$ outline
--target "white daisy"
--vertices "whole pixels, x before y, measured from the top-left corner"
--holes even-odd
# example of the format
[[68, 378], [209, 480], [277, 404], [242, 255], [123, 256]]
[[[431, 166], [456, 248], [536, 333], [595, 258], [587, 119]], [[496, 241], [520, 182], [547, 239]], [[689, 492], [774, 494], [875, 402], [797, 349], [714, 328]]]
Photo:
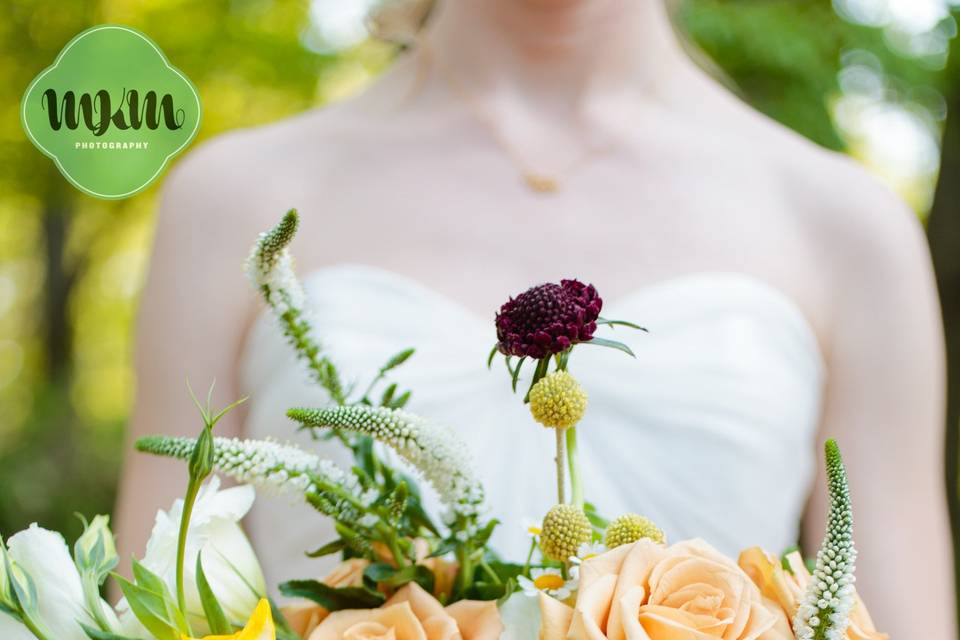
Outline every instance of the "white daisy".
[[528, 537], [534, 540], [538, 540], [542, 532], [542, 521], [531, 518], [524, 518], [523, 523], [524, 531]]
[[569, 558], [569, 562], [574, 565], [579, 565], [583, 562], [601, 554], [608, 550], [605, 545], [599, 542], [593, 543], [584, 543], [579, 547], [576, 555]]
[[519, 576], [518, 583], [524, 594], [530, 597], [537, 597], [540, 593], [544, 593], [559, 600], [563, 601], [569, 598], [576, 585], [575, 581], [564, 579], [559, 569], [550, 568], [540, 569], [531, 569], [531, 577]]

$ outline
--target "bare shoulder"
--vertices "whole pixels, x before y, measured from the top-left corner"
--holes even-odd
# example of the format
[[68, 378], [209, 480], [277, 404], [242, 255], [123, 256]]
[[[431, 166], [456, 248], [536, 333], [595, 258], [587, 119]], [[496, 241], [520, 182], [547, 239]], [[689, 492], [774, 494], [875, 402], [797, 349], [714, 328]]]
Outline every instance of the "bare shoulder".
[[161, 216], [167, 216], [171, 224], [180, 224], [185, 216], [195, 224], [199, 222], [217, 226], [229, 221], [235, 227], [250, 224], [262, 225], [263, 221], [278, 216], [290, 201], [296, 201], [299, 192], [328, 172], [335, 159], [343, 156], [339, 148], [348, 144], [347, 120], [341, 108], [315, 110], [265, 126], [228, 132], [203, 143], [186, 156], [170, 174], [163, 187]]
[[170, 174], [164, 186], [161, 216], [167, 216], [172, 224], [180, 224], [185, 216], [195, 222], [198, 215], [216, 228], [229, 223], [232, 228], [245, 233], [271, 223], [287, 209], [299, 202], [310, 202], [328, 186], [335, 186], [344, 173], [363, 168], [372, 146], [384, 147], [405, 130], [401, 125], [413, 110], [406, 107], [411, 74], [407, 64], [400, 62], [385, 74], [370, 88], [356, 97], [336, 104], [315, 108], [267, 125], [231, 131], [203, 143], [186, 156]]
[[937, 295], [930, 254], [923, 227], [918, 216], [903, 199], [857, 161], [845, 155], [824, 149], [793, 133], [776, 130], [769, 133], [766, 150], [775, 179], [784, 196], [790, 215], [808, 250], [810, 268], [814, 279], [811, 283], [828, 326], [857, 327], [868, 321], [878, 326], [919, 326], [932, 336], [938, 318]]
[[923, 228], [917, 215], [902, 198], [858, 162], [848, 156], [825, 150], [803, 141], [805, 148], [778, 163], [781, 180], [790, 202], [803, 219], [803, 226], [812, 242], [819, 248], [818, 253], [825, 266], [863, 285], [889, 283], [893, 274], [925, 274], [930, 268], [930, 259]]
[[782, 194], [793, 226], [804, 235], [820, 264], [831, 273], [869, 280], [888, 276], [892, 270], [908, 269], [915, 273], [929, 269], [929, 257], [922, 226], [916, 213], [891, 189], [850, 156], [823, 148], [795, 132], [759, 114], [738, 117], [737, 130], [742, 139], [750, 140], [762, 174]]

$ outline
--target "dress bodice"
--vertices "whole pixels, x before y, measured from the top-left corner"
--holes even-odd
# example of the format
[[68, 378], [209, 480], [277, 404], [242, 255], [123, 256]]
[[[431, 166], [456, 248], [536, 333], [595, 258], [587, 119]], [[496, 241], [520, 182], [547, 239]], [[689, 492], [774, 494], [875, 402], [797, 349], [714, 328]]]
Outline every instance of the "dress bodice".
[[[601, 347], [577, 347], [569, 366], [589, 394], [589, 408], [577, 431], [586, 496], [607, 518], [634, 511], [655, 520], [672, 540], [698, 536], [730, 554], [757, 543], [776, 553], [796, 543], [800, 515], [814, 477], [816, 432], [820, 420], [824, 367], [815, 334], [797, 305], [781, 292], [755, 278], [736, 273], [706, 272], [667, 280], [605, 304], [603, 316], [633, 320], [650, 329], [648, 334], [618, 328], [614, 337], [630, 345], [637, 359]], [[492, 543], [507, 559], [523, 561], [529, 542], [521, 523], [542, 516], [555, 501], [553, 433], [534, 423], [520, 398], [513, 394], [502, 362], [489, 372], [484, 363], [495, 338], [492, 318], [481, 318], [454, 301], [406, 277], [371, 267], [343, 264], [317, 271], [305, 280], [308, 307], [319, 339], [345, 376], [361, 385], [393, 354], [412, 346], [417, 353], [392, 376], [402, 387], [414, 390], [408, 410], [454, 428], [469, 446], [494, 516], [502, 520]], [[242, 357], [242, 382], [250, 398], [246, 437], [274, 437], [317, 450], [348, 467], [350, 458], [335, 443], [313, 441], [284, 417], [287, 407], [326, 404], [326, 394], [311, 383], [268, 314], [262, 315], [253, 328]], [[305, 559], [303, 553], [333, 539], [332, 525], [308, 506], [265, 496], [255, 504], [247, 523], [271, 585], [286, 579], [316, 577], [324, 572], [322, 561]]]

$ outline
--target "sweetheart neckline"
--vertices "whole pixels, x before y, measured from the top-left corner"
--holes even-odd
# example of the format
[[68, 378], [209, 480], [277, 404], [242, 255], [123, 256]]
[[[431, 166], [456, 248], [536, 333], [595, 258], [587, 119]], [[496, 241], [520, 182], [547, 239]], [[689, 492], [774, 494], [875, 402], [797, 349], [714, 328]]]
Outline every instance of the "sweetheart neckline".
[[[824, 353], [812, 323], [797, 302], [785, 292], [757, 276], [733, 270], [702, 270], [667, 277], [647, 284], [612, 299], [605, 299], [605, 309], [622, 307], [641, 299], [649, 298], [672, 288], [688, 287], [713, 281], [739, 282], [762, 294], [779, 306], [791, 320], [806, 340], [822, 372], [826, 367]], [[419, 295], [431, 298], [477, 323], [487, 323], [482, 316], [462, 302], [428, 285], [417, 278], [370, 264], [355, 262], [339, 262], [313, 269], [303, 276], [303, 281], [308, 290], [311, 283], [323, 276], [340, 272], [371, 276], [396, 282], [408, 289], [416, 291]]]

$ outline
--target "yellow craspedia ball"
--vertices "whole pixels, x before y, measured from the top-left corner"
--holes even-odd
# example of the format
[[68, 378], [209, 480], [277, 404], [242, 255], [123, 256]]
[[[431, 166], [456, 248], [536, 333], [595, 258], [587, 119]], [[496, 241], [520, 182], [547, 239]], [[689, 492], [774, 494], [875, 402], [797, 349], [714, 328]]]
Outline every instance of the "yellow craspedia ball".
[[566, 562], [571, 556], [575, 556], [581, 545], [590, 541], [592, 536], [592, 527], [586, 515], [582, 509], [569, 504], [559, 504], [551, 508], [544, 518], [541, 531], [540, 546], [545, 556], [553, 560]]
[[650, 520], [642, 516], [633, 513], [620, 516], [615, 519], [608, 525], [605, 535], [605, 545], [611, 549], [618, 546], [635, 542], [643, 538], [647, 538], [659, 544], [665, 544], [666, 540], [664, 532]]
[[529, 402], [531, 412], [535, 420], [546, 427], [560, 429], [566, 429], [576, 426], [583, 416], [587, 405], [587, 395], [577, 380], [566, 371], [555, 371], [541, 379], [530, 389]]

